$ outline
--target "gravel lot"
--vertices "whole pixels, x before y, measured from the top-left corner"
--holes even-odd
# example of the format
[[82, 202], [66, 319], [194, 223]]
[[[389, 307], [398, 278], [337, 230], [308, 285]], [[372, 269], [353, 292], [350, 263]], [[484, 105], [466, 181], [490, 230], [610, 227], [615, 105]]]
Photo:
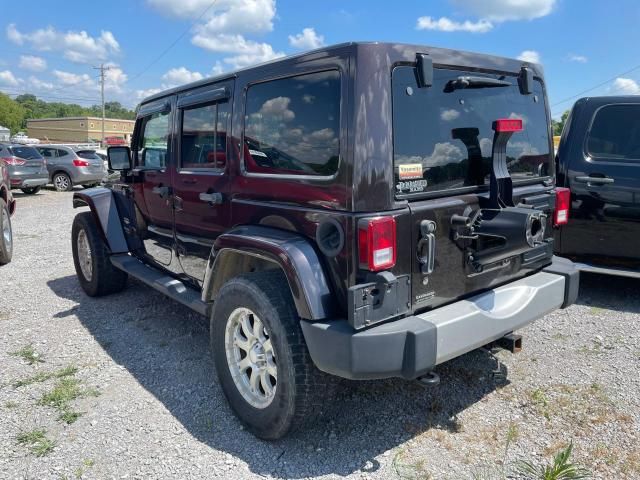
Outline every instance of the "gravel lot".
[[640, 347], [637, 340], [640, 321], [640, 281], [584, 275], [578, 305], [554, 313], [520, 332], [524, 337], [524, 350], [521, 354], [473, 352], [440, 368], [441, 385], [425, 388], [408, 381], [344, 383], [324, 422], [276, 443], [261, 442], [243, 430], [230, 411], [215, 378], [209, 353], [206, 323], [195, 314], [134, 281], [124, 293], [97, 299], [86, 298], [76, 281], [69, 242], [72, 218], [71, 195], [45, 191], [33, 197], [17, 194], [18, 208], [14, 220], [15, 250], [13, 263], [0, 269], [0, 477], [5, 478], [385, 478], [500, 478], [522, 459], [543, 463], [572, 440], [575, 461], [588, 467], [596, 478], [640, 478]]

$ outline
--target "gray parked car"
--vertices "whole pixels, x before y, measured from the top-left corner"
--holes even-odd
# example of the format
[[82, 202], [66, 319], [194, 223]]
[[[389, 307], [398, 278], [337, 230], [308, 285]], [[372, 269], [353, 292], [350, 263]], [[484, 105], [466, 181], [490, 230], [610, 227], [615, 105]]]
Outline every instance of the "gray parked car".
[[76, 150], [71, 147], [62, 145], [38, 145], [37, 149], [44, 156], [47, 161], [47, 166], [49, 173], [49, 179], [57, 191], [69, 191], [76, 185], [81, 185], [88, 188], [100, 184], [105, 174], [103, 160], [91, 149], [80, 149]]
[[38, 192], [42, 186], [48, 184], [48, 173], [45, 159], [41, 155], [34, 147], [20, 144], [6, 143], [0, 143], [0, 157], [7, 166], [10, 179], [10, 185], [11, 189], [20, 189], [27, 194], [34, 194]]

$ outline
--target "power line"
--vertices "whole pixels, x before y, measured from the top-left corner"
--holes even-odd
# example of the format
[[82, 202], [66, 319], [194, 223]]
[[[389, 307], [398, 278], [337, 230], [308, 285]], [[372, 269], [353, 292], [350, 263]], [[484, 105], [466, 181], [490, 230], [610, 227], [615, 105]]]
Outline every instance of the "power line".
[[552, 108], [569, 101], [579, 97], [585, 94], [603, 86], [621, 76], [626, 75], [636, 70], [640, 69], [640, 65], [637, 65], [632, 68], [624, 72], [618, 74], [592, 87], [582, 91], [576, 94], [561, 100], [551, 105], [551, 109]]
[[141, 76], [151, 67], [161, 59], [167, 53], [191, 30], [192, 26], [196, 23], [213, 7], [217, 0], [213, 0], [209, 6], [203, 10], [201, 14], [194, 20], [190, 24], [164, 51], [153, 60], [137, 74], [128, 80], [131, 81], [135, 80]]

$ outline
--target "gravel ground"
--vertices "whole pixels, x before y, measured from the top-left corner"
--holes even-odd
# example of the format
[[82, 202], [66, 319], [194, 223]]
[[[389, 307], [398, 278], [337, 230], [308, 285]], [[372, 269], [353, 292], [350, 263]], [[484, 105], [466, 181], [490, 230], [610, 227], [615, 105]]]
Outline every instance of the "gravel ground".
[[358, 478], [500, 478], [522, 459], [544, 462], [572, 441], [575, 461], [588, 467], [598, 479], [640, 478], [640, 350], [637, 339], [640, 311], [640, 281], [584, 275], [578, 304], [545, 317], [522, 331], [525, 351], [517, 355], [476, 351], [440, 367], [441, 385], [424, 388], [414, 382], [394, 381], [345, 383], [323, 422], [278, 442], [261, 442], [243, 430], [228, 408], [214, 375], [208, 348], [207, 327], [199, 316], [134, 281], [124, 293], [97, 299], [85, 297], [76, 280], [69, 241], [72, 220], [71, 195], [45, 191], [35, 196], [16, 195], [19, 206], [14, 220], [15, 240], [14, 262], [0, 270], [0, 474], [2, 478]]

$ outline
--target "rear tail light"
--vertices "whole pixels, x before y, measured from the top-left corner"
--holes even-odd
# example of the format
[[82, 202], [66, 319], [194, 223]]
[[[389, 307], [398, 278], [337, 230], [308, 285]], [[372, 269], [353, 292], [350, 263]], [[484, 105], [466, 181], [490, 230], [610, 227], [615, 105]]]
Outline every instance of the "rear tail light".
[[86, 167], [90, 165], [90, 162], [86, 160], [76, 159], [74, 159], [72, 163], [73, 163], [74, 166], [79, 167]]
[[11, 157], [3, 157], [2, 159], [6, 164], [14, 166], [21, 166], [26, 164], [26, 160], [13, 156], [9, 156]]
[[558, 187], [556, 190], [556, 201], [554, 217], [554, 225], [559, 226], [567, 224], [569, 219], [570, 203], [570, 189], [566, 188]]
[[358, 247], [360, 268], [367, 269], [371, 271], [378, 271], [390, 268], [394, 266], [396, 261], [396, 223], [394, 217], [377, 217], [371, 218], [361, 219], [358, 224]]

